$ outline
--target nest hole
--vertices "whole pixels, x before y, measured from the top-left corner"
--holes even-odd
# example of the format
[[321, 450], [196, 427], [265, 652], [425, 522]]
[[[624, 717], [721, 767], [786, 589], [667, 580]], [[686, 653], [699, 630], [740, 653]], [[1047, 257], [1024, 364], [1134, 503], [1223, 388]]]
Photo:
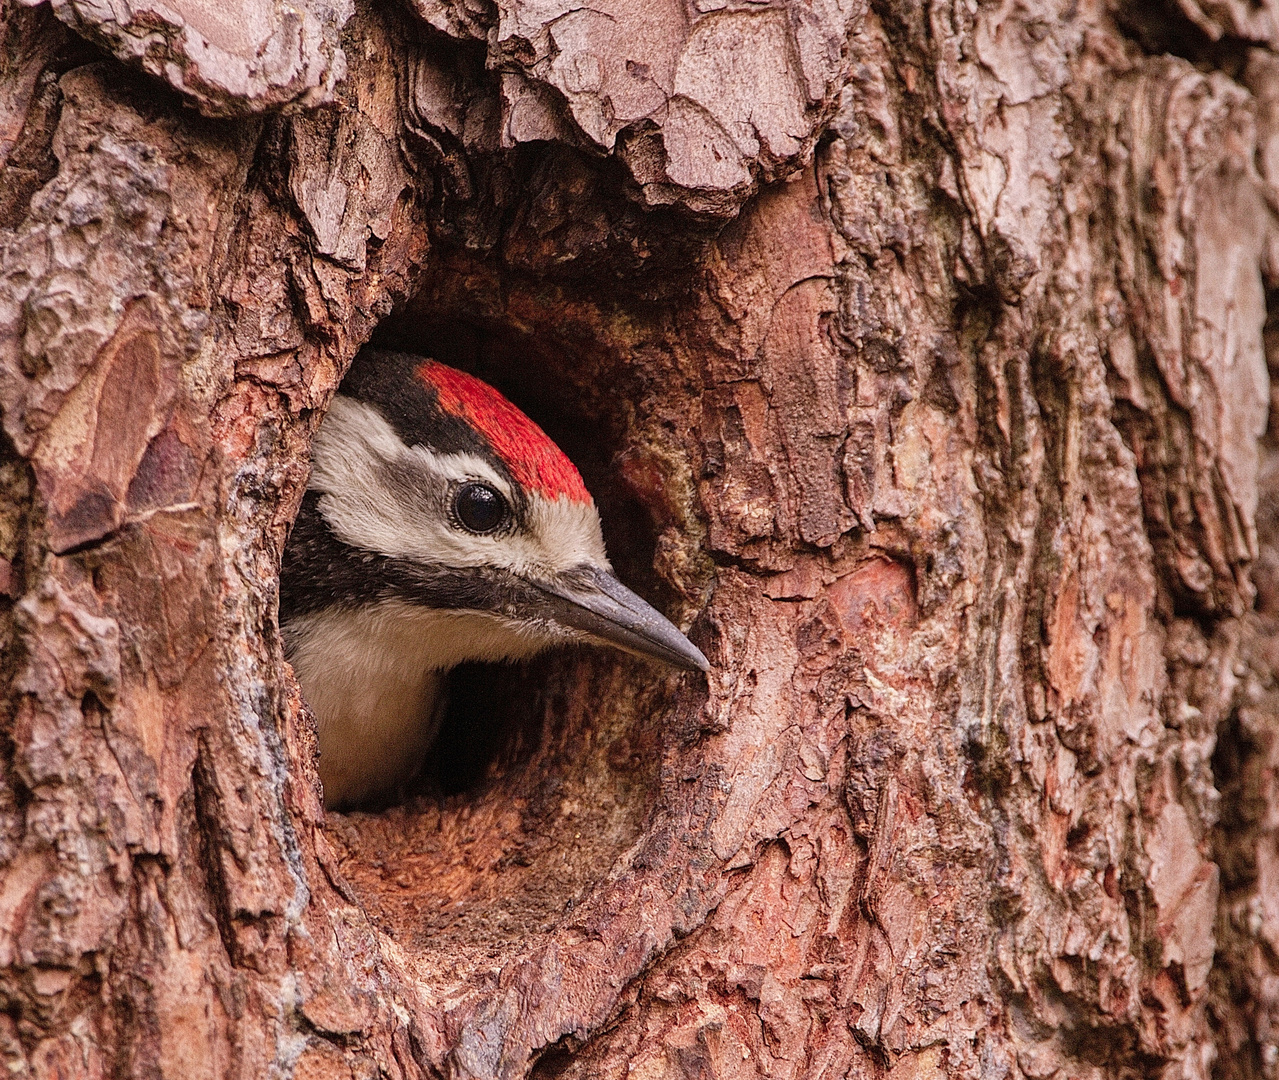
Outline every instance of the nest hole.
[[[423, 975], [446, 979], [558, 926], [640, 835], [655, 801], [665, 722], [678, 693], [680, 674], [603, 646], [576, 646], [551, 650], [521, 664], [464, 664], [451, 672], [446, 717], [415, 787], [401, 803], [375, 810], [327, 815], [343, 875], [377, 925], [417, 957]], [[610, 361], [605, 350], [514, 329], [500, 321], [410, 308], [387, 319], [372, 342], [375, 347], [419, 354], [468, 371], [498, 388], [548, 433], [577, 465], [600, 510], [609, 556], [619, 577], [661, 610], [672, 611], [676, 593], [653, 571], [657, 531], [652, 511], [624, 483], [614, 461], [625, 450], [633, 382], [620, 358]]]

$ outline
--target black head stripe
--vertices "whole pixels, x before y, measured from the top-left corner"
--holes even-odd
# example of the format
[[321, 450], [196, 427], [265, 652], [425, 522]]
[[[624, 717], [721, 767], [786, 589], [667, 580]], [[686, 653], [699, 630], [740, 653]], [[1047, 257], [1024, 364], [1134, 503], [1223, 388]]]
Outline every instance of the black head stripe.
[[507, 571], [487, 567], [459, 568], [388, 557], [345, 544], [334, 535], [319, 509], [319, 494], [308, 491], [286, 547], [280, 581], [280, 623], [335, 606], [358, 607], [390, 598], [442, 610], [479, 610], [526, 620], [548, 604], [544, 594]]
[[466, 420], [440, 408], [436, 392], [417, 376], [416, 371], [427, 359], [423, 356], [365, 348], [356, 358], [340, 389], [340, 393], [377, 409], [407, 446], [419, 445], [441, 453], [469, 453], [481, 458], [507, 480], [514, 495], [517, 513], [521, 515], [526, 506], [527, 496], [485, 438]]
[[466, 421], [440, 410], [435, 393], [416, 376], [416, 370], [425, 359], [411, 354], [365, 349], [356, 358], [340, 389], [340, 393], [376, 407], [406, 445], [422, 445], [444, 453], [469, 452], [489, 459], [492, 455], [484, 439]]

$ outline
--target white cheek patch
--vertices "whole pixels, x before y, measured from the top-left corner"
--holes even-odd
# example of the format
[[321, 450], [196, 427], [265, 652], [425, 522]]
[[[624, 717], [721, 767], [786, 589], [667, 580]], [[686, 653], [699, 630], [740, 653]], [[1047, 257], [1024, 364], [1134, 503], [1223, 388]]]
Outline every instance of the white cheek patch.
[[528, 519], [530, 530], [538, 543], [542, 565], [553, 571], [563, 571], [584, 564], [611, 569], [606, 554], [597, 512], [593, 503], [575, 502], [564, 496], [551, 501], [535, 493], [530, 500]]
[[573, 502], [565, 496], [551, 501], [532, 491], [526, 528], [484, 537], [473, 534], [451, 522], [445, 502], [450, 485], [467, 480], [483, 480], [511, 500], [510, 484], [480, 457], [465, 453], [441, 454], [421, 446], [407, 447], [379, 412], [373, 407], [338, 394], [314, 439], [311, 489], [321, 494], [319, 509], [338, 538], [353, 546], [392, 557], [460, 567], [494, 566], [529, 578], [551, 575], [584, 563], [608, 568], [597, 514], [592, 503]]

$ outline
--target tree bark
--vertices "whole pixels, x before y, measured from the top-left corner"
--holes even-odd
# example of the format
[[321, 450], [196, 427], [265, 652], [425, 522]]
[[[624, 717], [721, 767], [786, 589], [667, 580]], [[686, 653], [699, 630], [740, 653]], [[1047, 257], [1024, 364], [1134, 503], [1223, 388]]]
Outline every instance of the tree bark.
[[[591, 9], [522, 0], [101, 5], [7, 3], [0, 32], [0, 625], [6, 691], [0, 761], [0, 1051], [14, 1077], [836, 1078], [1279, 1078], [1279, 461], [1266, 362], [1279, 363], [1279, 9], [1228, 0], [994, 3], [833, 0], [606, 0]], [[620, 575], [683, 624], [714, 665], [708, 680], [600, 650], [564, 651], [520, 668], [456, 672], [451, 715], [419, 795], [383, 812], [323, 813], [312, 721], [281, 651], [276, 619], [278, 557], [307, 480], [309, 438], [354, 354], [369, 339], [434, 355], [498, 384], [568, 450], [596, 494]]]

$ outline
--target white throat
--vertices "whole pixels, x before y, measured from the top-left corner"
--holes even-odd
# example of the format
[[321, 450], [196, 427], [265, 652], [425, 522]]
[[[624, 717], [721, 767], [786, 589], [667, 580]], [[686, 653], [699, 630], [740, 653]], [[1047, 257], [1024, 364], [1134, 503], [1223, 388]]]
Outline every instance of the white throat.
[[293, 619], [283, 628], [287, 652], [307, 701], [318, 720], [320, 755], [318, 767], [328, 809], [355, 805], [380, 795], [390, 795], [415, 775], [438, 730], [443, 710], [444, 672], [469, 660], [511, 660], [529, 657], [561, 638], [482, 612], [435, 610], [390, 599], [366, 609], [331, 608]]

